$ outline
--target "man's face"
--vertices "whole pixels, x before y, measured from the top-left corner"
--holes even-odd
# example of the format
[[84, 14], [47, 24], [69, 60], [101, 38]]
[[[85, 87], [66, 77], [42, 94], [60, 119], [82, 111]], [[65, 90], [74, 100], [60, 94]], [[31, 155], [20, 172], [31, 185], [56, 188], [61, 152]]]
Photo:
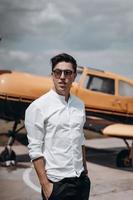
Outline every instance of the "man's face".
[[74, 80], [76, 76], [76, 72], [75, 74], [73, 67], [71, 63], [66, 62], [62, 61], [64, 62], [59, 62], [54, 68], [52, 74], [52, 75], [54, 86], [55, 91], [59, 94], [64, 96], [68, 94], [70, 91], [70, 90], [72, 83]]

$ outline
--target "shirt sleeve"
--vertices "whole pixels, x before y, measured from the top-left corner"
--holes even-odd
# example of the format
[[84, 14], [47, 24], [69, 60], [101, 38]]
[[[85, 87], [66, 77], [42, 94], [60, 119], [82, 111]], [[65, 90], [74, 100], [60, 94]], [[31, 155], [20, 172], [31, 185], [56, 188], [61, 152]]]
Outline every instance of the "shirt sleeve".
[[27, 136], [29, 144], [28, 143], [29, 155], [31, 159], [32, 160], [33, 160], [39, 157], [42, 157], [43, 155], [42, 151], [44, 143], [45, 130], [44, 127], [44, 118], [42, 114], [40, 109], [33, 105], [34, 106], [29, 106], [27, 110], [26, 109], [25, 118], [25, 127], [27, 131]]

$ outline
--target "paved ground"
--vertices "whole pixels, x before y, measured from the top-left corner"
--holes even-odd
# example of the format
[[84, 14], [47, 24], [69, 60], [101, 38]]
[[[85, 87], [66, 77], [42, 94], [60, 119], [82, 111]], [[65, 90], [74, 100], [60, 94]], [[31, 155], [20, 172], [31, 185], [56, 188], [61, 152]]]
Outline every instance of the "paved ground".
[[92, 185], [91, 192], [91, 196], [90, 200], [126, 200], [132, 200], [133, 198], [133, 168], [123, 169], [118, 169], [115, 164], [115, 161], [117, 153], [119, 152], [121, 148], [125, 147], [125, 146], [122, 140], [118, 139], [111, 138], [107, 138], [105, 139], [101, 139], [87, 140], [86, 142], [86, 146], [92, 147], [87, 150], [88, 158], [88, 166], [89, 176], [91, 177]]
[[[115, 165], [115, 160], [117, 152], [125, 145], [121, 140], [117, 139], [109, 138], [103, 138], [105, 139], [100, 139], [86, 140], [87, 162], [88, 169], [92, 184], [90, 200], [132, 200], [133, 198], [133, 168], [123, 169], [117, 169]], [[29, 161], [29, 158], [27, 154], [27, 148], [22, 145], [17, 145], [13, 147], [17, 154], [17, 158], [18, 162], [16, 167], [10, 167], [6, 168], [4, 167], [0, 167], [0, 200], [41, 200], [39, 185], [37, 178], [33, 169], [32, 165]], [[3, 149], [0, 147], [0, 151]]]

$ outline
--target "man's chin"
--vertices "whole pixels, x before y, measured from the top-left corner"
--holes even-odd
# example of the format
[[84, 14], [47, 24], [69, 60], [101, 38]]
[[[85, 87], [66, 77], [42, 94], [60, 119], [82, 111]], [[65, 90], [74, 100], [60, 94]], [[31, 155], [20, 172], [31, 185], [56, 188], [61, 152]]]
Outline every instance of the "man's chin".
[[59, 90], [58, 93], [63, 96], [65, 96], [65, 91], [63, 90]]
[[60, 87], [57, 91], [58, 94], [65, 96], [66, 92], [66, 89], [62, 87]]

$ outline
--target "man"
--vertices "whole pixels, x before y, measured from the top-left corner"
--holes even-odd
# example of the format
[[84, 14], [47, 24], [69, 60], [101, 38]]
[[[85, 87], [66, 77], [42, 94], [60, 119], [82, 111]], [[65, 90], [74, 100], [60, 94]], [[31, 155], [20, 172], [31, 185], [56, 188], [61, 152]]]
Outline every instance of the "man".
[[77, 64], [75, 59], [71, 56], [67, 54], [63, 53], [56, 56], [51, 59], [52, 67], [52, 71], [53, 87], [50, 91], [39, 98], [32, 103], [30, 105], [26, 111], [25, 124], [27, 131], [29, 143], [29, 154], [33, 163], [39, 179], [42, 189], [42, 194], [43, 200], [88, 200], [89, 196], [90, 188], [90, 181], [87, 175], [87, 169], [85, 157], [83, 127], [85, 120], [85, 114], [84, 105], [82, 101], [78, 98], [70, 93], [70, 89], [73, 82], [76, 76]]

